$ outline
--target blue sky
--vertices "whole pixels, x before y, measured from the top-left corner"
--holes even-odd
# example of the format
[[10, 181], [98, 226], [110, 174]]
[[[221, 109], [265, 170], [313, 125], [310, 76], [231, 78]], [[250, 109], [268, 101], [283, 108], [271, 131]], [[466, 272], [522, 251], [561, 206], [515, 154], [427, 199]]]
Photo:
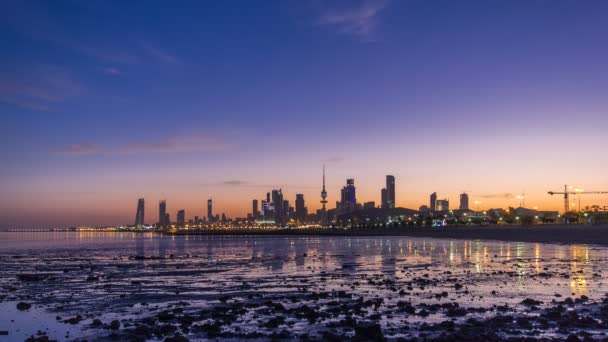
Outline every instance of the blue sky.
[[593, 188], [608, 188], [605, 176], [606, 162], [597, 157], [605, 151], [606, 114], [608, 5], [605, 1], [445, 1], [417, 0], [313, 1], [185, 1], [178, 4], [164, 2], [80, 1], [7, 1], [0, 5], [0, 39], [5, 47], [0, 57], [0, 110], [4, 122], [0, 131], [3, 221], [7, 224], [111, 224], [130, 221], [138, 195], [147, 197], [152, 222], [157, 199], [167, 198], [170, 210], [187, 208], [187, 216], [202, 215], [204, 202], [209, 195], [231, 216], [246, 214], [251, 198], [259, 198], [272, 187], [284, 187], [289, 196], [304, 192], [311, 210], [318, 207], [319, 172], [323, 163], [328, 163], [331, 202], [346, 177], [356, 177], [362, 200], [378, 200], [384, 173], [397, 174], [398, 205], [415, 208], [426, 202], [427, 193], [436, 191], [455, 200], [463, 189], [480, 198], [487, 198], [488, 206], [512, 205], [514, 194], [525, 190], [538, 205], [557, 210], [561, 202], [544, 194], [564, 183]]

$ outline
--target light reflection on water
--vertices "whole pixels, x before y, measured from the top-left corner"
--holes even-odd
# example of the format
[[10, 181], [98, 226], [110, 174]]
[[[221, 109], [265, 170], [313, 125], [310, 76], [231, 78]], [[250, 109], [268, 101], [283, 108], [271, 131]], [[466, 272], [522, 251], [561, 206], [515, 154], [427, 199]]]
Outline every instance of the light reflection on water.
[[[470, 272], [471, 281], [482, 280], [487, 272], [516, 272], [517, 277], [511, 277], [508, 291], [517, 291], [529, 293], [545, 293], [550, 285], [551, 291], [565, 296], [602, 293], [606, 290], [602, 277], [592, 282], [593, 274], [597, 276], [606, 265], [607, 248], [581, 245], [552, 245], [489, 241], [449, 240], [400, 237], [353, 237], [263, 236], [170, 236], [151, 233], [81, 232], [50, 232], [45, 233], [0, 233], [0, 255], [18, 254], [55, 255], [74, 253], [94, 259], [133, 255], [166, 258], [172, 255], [195, 255], [204, 257], [208, 262], [229, 261], [242, 261], [242, 265], [230, 272], [246, 279], [254, 279], [271, 273], [305, 276], [325, 271], [346, 273], [354, 276], [362, 274], [381, 274], [397, 279], [405, 279], [408, 275], [402, 271], [404, 267], [427, 264], [431, 270], [437, 272], [454, 268]], [[545, 267], [552, 272], [568, 273], [569, 277], [554, 277], [541, 284], [526, 282], [528, 276], [545, 272]], [[352, 279], [342, 278], [343, 283], [351, 283]], [[342, 282], [337, 280], [331, 286], [339, 286]]]

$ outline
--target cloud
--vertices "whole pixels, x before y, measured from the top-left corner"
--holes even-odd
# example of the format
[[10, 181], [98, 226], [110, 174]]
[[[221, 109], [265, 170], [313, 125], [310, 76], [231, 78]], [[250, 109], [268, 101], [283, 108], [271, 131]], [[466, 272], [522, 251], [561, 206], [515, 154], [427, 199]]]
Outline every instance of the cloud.
[[221, 182], [221, 185], [236, 186], [240, 186], [247, 185], [248, 183], [247, 181], [237, 180], [229, 180]]
[[65, 69], [59, 67], [48, 65], [36, 65], [17, 71], [15, 76], [0, 79], [0, 102], [14, 105], [31, 110], [38, 110], [42, 111], [47, 110], [54, 104], [63, 102], [69, 98], [77, 95], [82, 91], [82, 86], [71, 77]]
[[83, 143], [85, 144], [74, 144], [66, 145], [56, 150], [56, 152], [63, 154], [72, 155], [80, 155], [93, 154], [97, 152], [98, 150], [97, 146], [93, 144]]
[[147, 54], [153, 58], [163, 63], [170, 64], [175, 64], [180, 63], [176, 56], [173, 55], [157, 47], [155, 47], [146, 43], [141, 43], [142, 47]]
[[111, 75], [117, 76], [123, 73], [118, 69], [113, 67], [107, 67], [103, 69], [104, 73]]
[[356, 7], [325, 9], [318, 20], [318, 24], [335, 27], [339, 33], [355, 36], [363, 40], [369, 40], [377, 24], [378, 15], [388, 4], [388, 0], [365, 0]]
[[174, 153], [197, 152], [205, 152], [223, 150], [229, 147], [229, 144], [222, 140], [217, 138], [201, 136], [182, 136], [155, 141], [144, 141], [132, 142], [118, 147], [117, 152], [122, 154], [143, 153], [166, 153], [170, 152]]
[[492, 194], [480, 195], [479, 197], [488, 199], [499, 198], [512, 198], [515, 196], [511, 193], [495, 193], [497, 194]]

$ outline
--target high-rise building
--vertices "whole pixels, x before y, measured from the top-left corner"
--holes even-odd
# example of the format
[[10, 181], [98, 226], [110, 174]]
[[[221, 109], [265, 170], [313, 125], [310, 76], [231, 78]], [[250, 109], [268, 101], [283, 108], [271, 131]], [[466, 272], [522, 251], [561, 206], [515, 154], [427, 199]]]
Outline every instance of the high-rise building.
[[144, 198], [139, 198], [137, 208], [135, 221], [135, 225], [140, 228], [143, 226], [144, 222], [144, 210], [145, 206], [144, 202]]
[[282, 190], [280, 189], [278, 190], [272, 190], [272, 202], [274, 205], [274, 218], [276, 223], [281, 225], [285, 223], [284, 218], [285, 220], [285, 215], [286, 211], [284, 209], [283, 197]]
[[356, 189], [354, 183], [354, 179], [347, 179], [346, 186], [342, 188], [341, 193], [341, 208], [343, 212], [351, 212], [356, 210]]
[[392, 209], [396, 207], [395, 202], [396, 198], [395, 197], [395, 177], [392, 175], [387, 175], [386, 177], [386, 181], [387, 203], [387, 208]]
[[449, 201], [448, 199], [445, 199], [441, 200], [437, 200], [436, 202], [436, 206], [435, 210], [439, 212], [445, 212], [449, 211]]
[[436, 209], [437, 196], [436, 192], [435, 192], [430, 195], [430, 204], [429, 206], [431, 211], [435, 211]]
[[388, 208], [388, 197], [387, 190], [386, 188], [382, 188], [381, 191], [381, 208], [385, 209]]
[[177, 212], [177, 223], [180, 224], [184, 224], [185, 222], [185, 211], [186, 210], [182, 209]]
[[459, 209], [462, 210], [469, 210], [469, 197], [467, 193], [462, 193], [460, 196], [460, 205]]
[[375, 202], [373, 201], [368, 201], [363, 204], [363, 208], [366, 209], [371, 209], [375, 208]]
[[161, 200], [159, 203], [159, 226], [160, 228], [164, 228], [168, 226], [168, 222], [166, 222], [166, 202], [165, 200]]
[[209, 198], [207, 202], [207, 212], [208, 222], [211, 223], [214, 221], [213, 210], [213, 203], [212, 198]]
[[258, 201], [257, 199], [254, 199], [252, 203], [252, 218], [255, 219], [259, 218], [259, 214]]
[[307, 211], [305, 205], [304, 195], [302, 194], [296, 194], [295, 207], [295, 213], [296, 219], [299, 223], [303, 223], [306, 221]]
[[168, 226], [172, 225], [171, 224], [170, 214], [168, 212], [165, 217], [165, 221], [167, 225]]

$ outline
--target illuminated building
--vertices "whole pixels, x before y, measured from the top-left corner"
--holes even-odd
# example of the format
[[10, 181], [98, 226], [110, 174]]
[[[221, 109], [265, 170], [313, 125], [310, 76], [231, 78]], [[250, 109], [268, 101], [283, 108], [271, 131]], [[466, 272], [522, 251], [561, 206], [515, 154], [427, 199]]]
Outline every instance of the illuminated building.
[[139, 198], [138, 201], [137, 209], [136, 213], [135, 224], [138, 228], [141, 228], [144, 224], [144, 209], [145, 205], [144, 202], [144, 198]]
[[467, 193], [462, 193], [460, 196], [460, 204], [459, 209], [462, 210], [469, 210], [469, 197]]
[[356, 210], [357, 206], [356, 205], [356, 188], [354, 184], [354, 179], [347, 179], [346, 187], [345, 185], [341, 191], [341, 201], [340, 205], [343, 213], [351, 212]]
[[445, 212], [449, 211], [449, 200], [445, 199], [441, 200], [436, 200], [436, 204], [435, 211], [441, 212]]
[[386, 178], [386, 201], [387, 205], [386, 208], [391, 209], [395, 208], [395, 177], [391, 175], [387, 175]]

